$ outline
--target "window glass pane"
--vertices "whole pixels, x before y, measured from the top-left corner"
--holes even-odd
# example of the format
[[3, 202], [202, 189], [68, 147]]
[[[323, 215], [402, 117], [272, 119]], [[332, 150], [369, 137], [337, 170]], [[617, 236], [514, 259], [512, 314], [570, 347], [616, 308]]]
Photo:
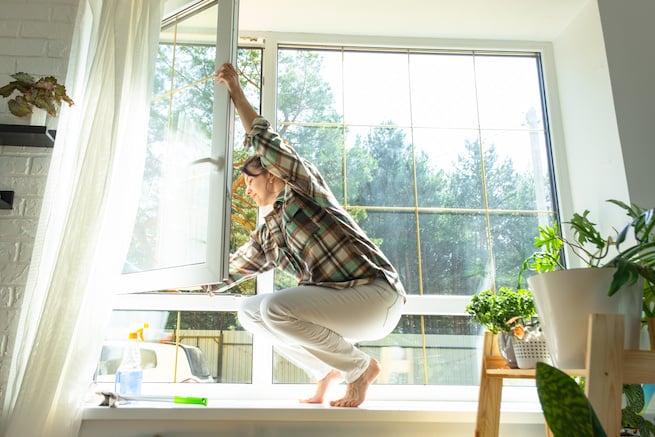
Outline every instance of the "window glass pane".
[[415, 205], [413, 163], [411, 140], [411, 133], [408, 129], [394, 128], [361, 128], [353, 127], [348, 129], [347, 140], [347, 173], [348, 205], [410, 207]]
[[[156, 68], [153, 103], [151, 109], [150, 132], [141, 198], [132, 240], [125, 265], [124, 272], [150, 270], [202, 262], [206, 255], [207, 208], [209, 168], [193, 162], [210, 155], [212, 126], [213, 87], [213, 74], [215, 62], [215, 46], [175, 46], [161, 43]], [[175, 66], [168, 65], [168, 59], [175, 59]]]
[[365, 125], [409, 125], [411, 117], [408, 78], [408, 55], [397, 53], [379, 53], [349, 51], [344, 53], [343, 67], [344, 71], [344, 120], [346, 124]]
[[421, 258], [423, 289], [423, 294], [464, 295], [471, 295], [483, 289], [491, 287], [494, 273], [490, 261], [485, 216], [480, 213], [421, 213], [419, 217], [420, 223]]
[[274, 352], [272, 365], [273, 369], [273, 383], [280, 384], [308, 384], [313, 382], [306, 372], [276, 352]]
[[[239, 73], [240, 84], [246, 97], [257, 113], [261, 113], [261, 104], [262, 64], [263, 50], [259, 48], [242, 47], [237, 50], [237, 61], [236, 66]], [[235, 134], [234, 138], [235, 144], [234, 151], [236, 152], [242, 149], [241, 145], [245, 137], [245, 131], [239, 117], [238, 112], [235, 115]], [[239, 161], [235, 158], [235, 162]]]
[[480, 151], [479, 132], [471, 130], [447, 129], [436, 129], [414, 128], [413, 133], [416, 158], [416, 187], [418, 194], [418, 206], [425, 207], [460, 208], [468, 209], [472, 208], [479, 209], [484, 207], [484, 195]]
[[341, 123], [343, 119], [343, 110], [342, 55], [341, 51], [319, 50], [284, 50], [278, 52], [278, 95], [277, 118], [278, 124], [283, 125], [288, 122], [318, 124]]
[[382, 373], [376, 383], [381, 384], [448, 385], [474, 385], [479, 383], [480, 361], [478, 357], [477, 345], [479, 341], [480, 328], [474, 324], [465, 316], [435, 316], [407, 315], [402, 317], [396, 329], [384, 339], [372, 342], [361, 343], [362, 349], [381, 361]]
[[542, 109], [541, 93], [538, 57], [534, 56], [491, 56], [477, 55], [475, 59], [476, 83], [479, 103], [480, 125], [482, 129], [524, 129], [530, 124], [544, 128]]
[[102, 383], [113, 383], [129, 333], [148, 324], [147, 328], [143, 330], [144, 341], [140, 343], [142, 368], [144, 372], [144, 383], [170, 383], [174, 382], [189, 383], [250, 383], [252, 379], [252, 336], [241, 327], [234, 312], [132, 311], [116, 310], [112, 313], [111, 328], [107, 334], [98, 363], [95, 381]]
[[[520, 213], [507, 212], [495, 214], [490, 217], [490, 223], [493, 247], [494, 263], [496, 270], [496, 282], [498, 286], [517, 287], [518, 271], [524, 260], [534, 252], [533, 239], [520, 237], [524, 235], [533, 236], [538, 226], [551, 225], [555, 219], [554, 214]], [[524, 277], [521, 287], [527, 287]]]
[[412, 54], [410, 60], [411, 112], [413, 125], [421, 127], [463, 128], [478, 128], [475, 82], [473, 60], [472, 56], [464, 55]]
[[482, 131], [487, 198], [490, 209], [549, 209], [552, 204], [552, 197], [543, 132], [527, 130], [517, 131]]
[[[480, 363], [477, 347], [480, 340], [481, 328], [464, 316], [431, 316], [407, 315], [402, 317], [394, 332], [379, 340], [358, 343], [361, 350], [380, 361], [382, 371], [373, 384], [379, 385], [474, 385], [479, 383]], [[276, 356], [276, 383], [310, 383], [305, 374], [283, 358]]]

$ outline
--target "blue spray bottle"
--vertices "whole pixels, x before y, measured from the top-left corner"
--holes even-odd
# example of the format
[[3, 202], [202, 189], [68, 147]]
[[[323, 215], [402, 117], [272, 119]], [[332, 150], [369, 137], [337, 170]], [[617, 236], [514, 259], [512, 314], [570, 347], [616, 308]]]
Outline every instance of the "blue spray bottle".
[[116, 374], [115, 385], [115, 392], [120, 395], [136, 395], [141, 394], [143, 375], [141, 364], [140, 344], [143, 340], [143, 329], [149, 327], [146, 323], [144, 327], [129, 333], [127, 344], [124, 350], [122, 360]]

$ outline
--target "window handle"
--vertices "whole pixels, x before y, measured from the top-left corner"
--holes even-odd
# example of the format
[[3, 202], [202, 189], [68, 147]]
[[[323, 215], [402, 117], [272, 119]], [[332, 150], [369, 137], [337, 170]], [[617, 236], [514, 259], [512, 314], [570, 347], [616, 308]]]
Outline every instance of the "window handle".
[[224, 161], [224, 159], [219, 158], [219, 159], [208, 157], [199, 159], [196, 160], [191, 162], [191, 165], [194, 165], [208, 163], [215, 165], [217, 168], [221, 168]]

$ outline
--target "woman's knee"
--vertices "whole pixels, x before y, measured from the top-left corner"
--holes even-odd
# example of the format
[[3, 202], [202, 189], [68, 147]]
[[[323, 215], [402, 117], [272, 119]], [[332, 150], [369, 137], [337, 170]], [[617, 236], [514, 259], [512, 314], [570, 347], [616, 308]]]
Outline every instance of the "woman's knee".
[[237, 318], [243, 327], [250, 326], [251, 324], [261, 322], [260, 304], [265, 296], [263, 295], [257, 295], [251, 296], [242, 299], [237, 310]]

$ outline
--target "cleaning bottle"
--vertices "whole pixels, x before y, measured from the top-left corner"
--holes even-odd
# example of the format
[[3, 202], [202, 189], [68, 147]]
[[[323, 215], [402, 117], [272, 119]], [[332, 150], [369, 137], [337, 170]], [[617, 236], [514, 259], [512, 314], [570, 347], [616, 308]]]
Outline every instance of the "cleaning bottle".
[[129, 333], [127, 344], [124, 350], [122, 360], [116, 374], [115, 385], [115, 392], [120, 395], [136, 395], [141, 393], [143, 377], [143, 371], [141, 365], [140, 342], [143, 342], [143, 329], [148, 327], [146, 323], [144, 327]]

